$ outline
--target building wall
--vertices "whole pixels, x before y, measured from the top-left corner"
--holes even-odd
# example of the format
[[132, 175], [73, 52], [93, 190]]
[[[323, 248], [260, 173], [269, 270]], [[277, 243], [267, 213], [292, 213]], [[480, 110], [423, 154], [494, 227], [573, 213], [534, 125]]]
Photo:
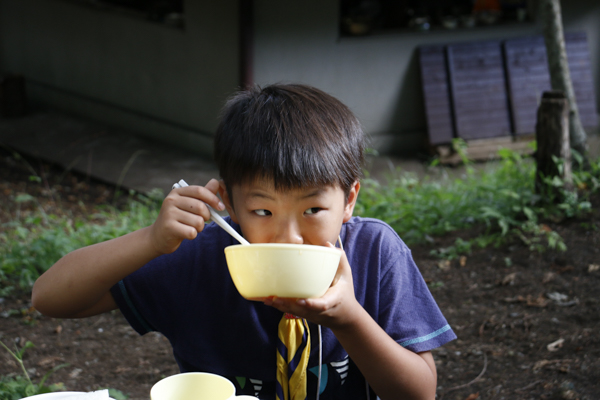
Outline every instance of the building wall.
[[[383, 152], [408, 153], [423, 145], [426, 133], [426, 123], [418, 67], [416, 50], [419, 45], [453, 43], [464, 41], [504, 39], [541, 33], [541, 27], [534, 24], [513, 25], [509, 27], [491, 27], [468, 30], [404, 33], [340, 38], [338, 32], [338, 2], [307, 0], [300, 2], [283, 2], [275, 0], [255, 0], [256, 11], [255, 54], [254, 74], [256, 82], [262, 85], [275, 82], [301, 82], [314, 85], [339, 98], [355, 112], [372, 138], [371, 146]], [[564, 5], [565, 30], [585, 30], [588, 34], [598, 100], [600, 96], [599, 42], [600, 38], [600, 4], [593, 0], [576, 0]]]
[[186, 23], [183, 30], [116, 13], [99, 10], [74, 1], [58, 0], [0, 0], [0, 72], [23, 74], [27, 80], [27, 91], [30, 101], [44, 103], [76, 114], [85, 116], [206, 154], [212, 153], [212, 135], [216, 126], [218, 111], [224, 99], [238, 85], [239, 77], [237, 0], [201, 2], [189, 0], [184, 4]]
[[[185, 0], [186, 28], [182, 30], [95, 9], [70, 0], [0, 0], [0, 73], [19, 73], [26, 76], [29, 99], [205, 154], [210, 154], [219, 110], [225, 98], [239, 86], [238, 0], [201, 1]], [[418, 45], [517, 37], [541, 33], [541, 27], [535, 24], [439, 32], [390, 34], [340, 39], [338, 32], [338, 1], [295, 1], [255, 0], [253, 80], [262, 85], [277, 82], [301, 82], [314, 85], [338, 97], [353, 109], [372, 138], [371, 146], [381, 151], [400, 154], [409, 153], [422, 146], [426, 136], [426, 124], [416, 54]], [[600, 4], [595, 0], [574, 0], [562, 3], [566, 30], [585, 30], [588, 36], [597, 96], [600, 101]]]

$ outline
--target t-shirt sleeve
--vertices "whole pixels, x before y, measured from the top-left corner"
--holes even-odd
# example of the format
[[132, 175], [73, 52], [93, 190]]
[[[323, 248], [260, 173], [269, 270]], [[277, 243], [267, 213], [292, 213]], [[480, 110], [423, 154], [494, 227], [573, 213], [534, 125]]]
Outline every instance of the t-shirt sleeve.
[[403, 244], [398, 251], [389, 255], [388, 268], [383, 270], [381, 285], [382, 297], [389, 300], [380, 305], [380, 324], [387, 327], [391, 336], [395, 338], [400, 345], [415, 352], [427, 351], [440, 346], [456, 338], [455, 334], [446, 320], [431, 293], [412, 257], [410, 250]]
[[[353, 278], [362, 282], [355, 285], [357, 298], [361, 299], [367, 310], [384, 330], [402, 346], [414, 352], [428, 351], [455, 339], [456, 336], [438, 306], [414, 261], [410, 250], [391, 227], [379, 220], [358, 219], [358, 227], [350, 225], [348, 229], [347, 241], [350, 246], [354, 246], [353, 255], [349, 257], [353, 271]], [[370, 265], [367, 269], [355, 268], [352, 263]]]
[[[176, 267], [179, 263], [178, 259], [185, 250], [182, 249], [175, 253], [158, 257], [119, 282], [111, 288], [111, 293], [123, 315], [134, 329], [141, 335], [154, 331], [162, 331], [167, 322], [165, 320], [170, 314], [161, 313], [160, 309], [167, 309], [172, 297], [173, 289], [177, 287], [177, 281], [182, 282], [182, 277], [177, 276], [182, 270]], [[183, 243], [184, 247], [188, 247], [190, 243]]]
[[[217, 268], [213, 265], [220, 260], [224, 255], [209, 257], [202, 252], [198, 243], [201, 239], [206, 243], [210, 238], [204, 238], [192, 240], [184, 240], [175, 252], [157, 257], [138, 270], [126, 277], [111, 288], [111, 292], [122, 313], [130, 324], [140, 335], [153, 331], [158, 331], [166, 335], [182, 320], [186, 321], [186, 309], [181, 305], [188, 303], [190, 298], [194, 296], [194, 286], [190, 283], [198, 281], [200, 275], [204, 275], [206, 279], [212, 279], [211, 271], [220, 271], [224, 268]], [[208, 242], [205, 247], [218, 248], [212, 242]], [[220, 248], [222, 254], [222, 244]]]
[[125, 318], [135, 331], [142, 335], [156, 330], [142, 314], [143, 310], [134, 303], [134, 296], [128, 289], [126, 282], [132, 281], [129, 277], [120, 281], [111, 288], [111, 293], [121, 312]]

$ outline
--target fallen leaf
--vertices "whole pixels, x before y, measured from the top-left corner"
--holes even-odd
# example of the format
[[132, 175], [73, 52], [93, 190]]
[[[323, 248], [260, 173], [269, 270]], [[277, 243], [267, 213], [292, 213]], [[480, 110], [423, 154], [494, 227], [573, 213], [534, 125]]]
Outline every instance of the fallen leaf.
[[526, 299], [526, 303], [528, 306], [537, 307], [546, 307], [549, 301], [549, 300], [545, 298], [541, 293], [537, 298], [533, 298], [533, 296], [532, 295], [528, 295]]
[[59, 357], [54, 356], [52, 357], [47, 357], [37, 362], [37, 365], [43, 368], [54, 368], [56, 364], [57, 361], [63, 361], [63, 359]]
[[548, 298], [557, 302], [563, 302], [567, 300], [568, 300], [568, 295], [557, 292], [551, 292], [553, 293], [548, 293], [547, 296]]
[[545, 273], [543, 278], [542, 281], [543, 284], [549, 283], [555, 279], [556, 275], [554, 272], [548, 272], [546, 273]]
[[523, 296], [519, 295], [518, 296], [512, 297], [508, 297], [503, 299], [503, 301], [509, 303], [526, 302], [527, 300]]
[[473, 393], [468, 396], [465, 400], [474, 400], [478, 398], [479, 398], [479, 392], [475, 393]]
[[563, 267], [558, 267], [558, 273], [563, 273], [568, 272], [574, 270], [574, 267], [571, 265], [567, 265]]
[[442, 271], [446, 271], [450, 270], [450, 261], [448, 260], [443, 260], [439, 262], [438, 261], [438, 266]]
[[560, 371], [566, 373], [570, 371], [570, 365], [568, 364], [564, 364], [566, 365], [560, 365], [558, 369]]
[[503, 284], [501, 285], [512, 285], [514, 284], [517, 273], [516, 272], [508, 274], [504, 277], [501, 283]]
[[76, 378], [80, 375], [83, 370], [79, 368], [75, 368], [69, 375], [70, 378]]
[[542, 231], [548, 232], [552, 232], [552, 230], [548, 225], [544, 224], [540, 224], [540, 226], [539, 226]]
[[557, 292], [552, 292], [554, 293], [548, 293], [547, 296], [550, 299], [554, 301], [556, 305], [565, 307], [566, 306], [571, 306], [579, 304], [579, 299], [575, 298], [569, 301], [569, 297], [568, 295]]
[[554, 352], [559, 350], [562, 346], [564, 342], [564, 339], [562, 338], [559, 339], [547, 345], [548, 352], [549, 351]]
[[596, 264], [590, 264], [588, 267], [588, 272], [591, 273], [596, 272], [600, 270], [600, 265]]
[[59, 334], [61, 333], [63, 329], [61, 325], [57, 325], [59, 326], [56, 326], [55, 331], [54, 329], [55, 333]]
[[535, 371], [536, 371], [543, 368], [545, 366], [551, 363], [550, 362], [550, 361], [543, 359], [545, 360], [541, 360], [535, 363], [532, 369]]
[[465, 267], [466, 266], [467, 258], [466, 256], [461, 256], [459, 260], [459, 264], [461, 267]]

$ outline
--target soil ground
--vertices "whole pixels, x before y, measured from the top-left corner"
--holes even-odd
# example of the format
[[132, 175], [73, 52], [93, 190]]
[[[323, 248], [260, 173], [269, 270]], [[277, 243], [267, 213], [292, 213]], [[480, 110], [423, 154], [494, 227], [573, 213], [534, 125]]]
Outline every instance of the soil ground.
[[[479, 249], [462, 259], [446, 263], [430, 255], [430, 251], [453, 243], [455, 238], [476, 235], [477, 231], [463, 231], [435, 239], [434, 243], [413, 247], [413, 255], [440, 306], [459, 338], [434, 352], [438, 371], [438, 399], [600, 399], [600, 242], [600, 197], [593, 200], [594, 212], [584, 219], [546, 222], [547, 228], [557, 231], [565, 240], [569, 250], [563, 253], [549, 251], [542, 254], [531, 252], [522, 243], [514, 243], [497, 248]], [[35, 381], [51, 369], [63, 363], [69, 364], [51, 375], [49, 383], [62, 382], [67, 390], [87, 391], [108, 387], [117, 389], [135, 399], [148, 399], [150, 387], [161, 378], [178, 372], [168, 341], [158, 333], [140, 337], [132, 330], [118, 311], [82, 320], [63, 320], [44, 317], [31, 308], [29, 293], [13, 293], [0, 299], [0, 340], [7, 344], [21, 346], [29, 340], [36, 346], [26, 351], [24, 361]], [[34, 207], [41, 207], [48, 213], [66, 213], [74, 218], [92, 213], [95, 208], [113, 200], [114, 186], [30, 159], [27, 164], [1, 151], [0, 169], [1, 229], [6, 230], [5, 224], [27, 214]], [[0, 376], [20, 373], [17, 365], [6, 352], [0, 350]], [[28, 193], [38, 199], [37, 203], [15, 203], [14, 198], [21, 193]], [[43, 179], [39, 182], [29, 181], [32, 171]]]

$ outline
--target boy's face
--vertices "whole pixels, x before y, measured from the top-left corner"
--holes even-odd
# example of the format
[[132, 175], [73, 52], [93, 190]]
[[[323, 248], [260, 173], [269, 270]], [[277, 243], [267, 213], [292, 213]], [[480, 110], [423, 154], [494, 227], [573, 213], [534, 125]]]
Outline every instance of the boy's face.
[[232, 186], [230, 198], [222, 181], [219, 192], [233, 221], [240, 225], [244, 236], [250, 243], [284, 243], [324, 245], [328, 242], [335, 244], [339, 235], [342, 223], [348, 221], [352, 215], [360, 186], [359, 182], [354, 183], [347, 198], [341, 188], [337, 186], [329, 186], [305, 189], [297, 189], [289, 191], [276, 191], [270, 180], [258, 180], [252, 183]]

